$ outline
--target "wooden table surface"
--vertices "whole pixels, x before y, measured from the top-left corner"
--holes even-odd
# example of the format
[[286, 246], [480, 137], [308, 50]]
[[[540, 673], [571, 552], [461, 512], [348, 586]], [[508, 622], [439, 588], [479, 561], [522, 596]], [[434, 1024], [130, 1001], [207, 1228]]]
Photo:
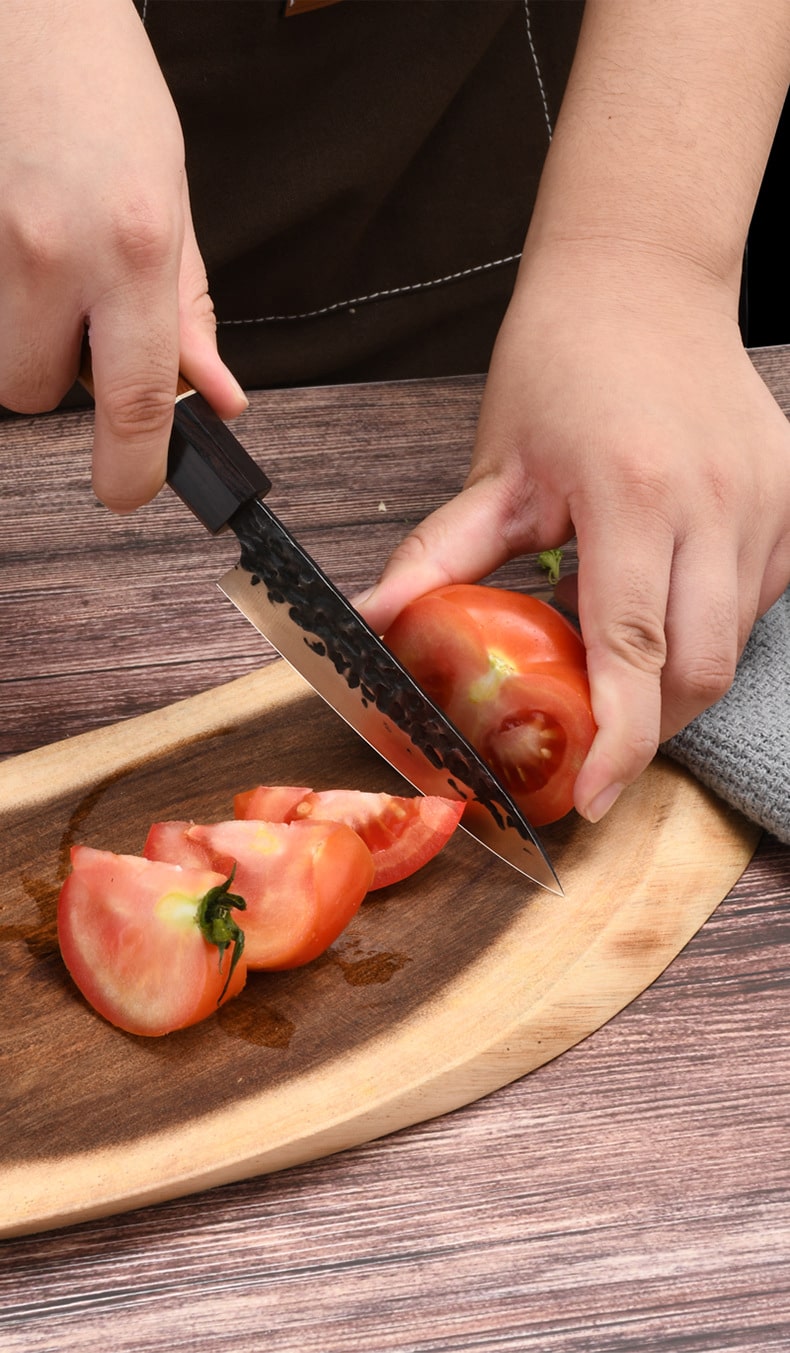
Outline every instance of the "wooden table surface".
[[[790, 1002], [786, 1001], [790, 934], [790, 850], [764, 836], [746, 873], [695, 938], [648, 991], [585, 1042], [521, 1080], [464, 1109], [331, 1158], [140, 1211], [0, 1244], [0, 1348], [28, 1353], [263, 1350], [272, 1353], [569, 1353], [753, 1353], [790, 1348]], [[90, 413], [73, 412], [0, 423], [0, 690], [0, 756], [8, 756], [155, 708], [228, 681], [274, 656], [212, 584], [237, 555], [230, 537], [212, 540], [169, 491], [132, 517], [115, 518], [95, 504], [89, 488]], [[482, 384], [476, 377], [442, 381], [256, 394], [236, 431], [275, 482], [268, 501], [343, 589], [351, 593], [368, 583], [407, 527], [456, 489], [463, 478]], [[790, 408], [790, 348], [755, 351], [754, 361], [787, 412]], [[528, 560], [504, 569], [496, 581], [527, 586], [538, 576]]]

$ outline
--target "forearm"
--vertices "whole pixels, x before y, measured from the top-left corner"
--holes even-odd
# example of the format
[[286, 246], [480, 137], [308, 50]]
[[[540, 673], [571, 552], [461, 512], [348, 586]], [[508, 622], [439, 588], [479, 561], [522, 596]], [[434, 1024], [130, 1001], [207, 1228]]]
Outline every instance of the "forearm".
[[548, 158], [528, 240], [529, 250], [565, 241], [674, 255], [737, 290], [748, 227], [790, 77], [790, 4], [777, 0], [588, 0], [576, 57]]

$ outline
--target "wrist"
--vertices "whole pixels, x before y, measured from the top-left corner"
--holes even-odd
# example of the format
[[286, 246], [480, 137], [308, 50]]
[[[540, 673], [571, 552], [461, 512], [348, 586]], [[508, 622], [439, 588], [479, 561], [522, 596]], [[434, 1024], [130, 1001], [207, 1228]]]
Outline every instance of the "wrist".
[[514, 291], [514, 305], [527, 308], [533, 321], [565, 315], [565, 321], [580, 325], [600, 322], [608, 314], [619, 328], [630, 319], [664, 327], [667, 332], [687, 329], [691, 315], [704, 330], [709, 319], [719, 326], [723, 320], [737, 327], [741, 272], [740, 265], [725, 277], [703, 260], [664, 240], [634, 236], [622, 231], [592, 229], [580, 223], [563, 229], [529, 230]]

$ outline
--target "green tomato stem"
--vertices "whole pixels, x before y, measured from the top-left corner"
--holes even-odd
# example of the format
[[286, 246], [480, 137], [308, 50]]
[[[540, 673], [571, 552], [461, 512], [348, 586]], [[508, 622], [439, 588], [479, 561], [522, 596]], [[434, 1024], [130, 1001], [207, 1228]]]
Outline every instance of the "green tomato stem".
[[551, 585], [555, 585], [558, 581], [560, 576], [560, 568], [562, 557], [562, 549], [550, 549], [539, 553], [538, 558], [538, 562], [541, 568], [545, 570], [548, 576], [548, 581]]
[[246, 910], [246, 902], [242, 897], [228, 892], [235, 874], [235, 864], [230, 875], [223, 884], [218, 885], [208, 891], [198, 904], [197, 921], [204, 939], [218, 948], [220, 973], [226, 949], [232, 945], [231, 959], [226, 981], [216, 1004], [221, 1004], [236, 966], [243, 952], [245, 940], [244, 932], [231, 915], [231, 909]]

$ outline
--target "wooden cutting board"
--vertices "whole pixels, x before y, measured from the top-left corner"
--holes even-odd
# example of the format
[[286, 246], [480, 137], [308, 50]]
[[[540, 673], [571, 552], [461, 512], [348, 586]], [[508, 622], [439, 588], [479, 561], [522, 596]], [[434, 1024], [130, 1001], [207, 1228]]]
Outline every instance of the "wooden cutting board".
[[260, 782], [412, 792], [282, 662], [160, 711], [19, 756], [0, 765], [0, 855], [4, 887], [0, 909], [0, 1096], [0, 1235], [12, 1235], [113, 1213], [332, 1153], [473, 1101], [556, 1057], [603, 1024], [654, 980], [714, 910], [750, 860], [760, 832], [714, 799], [682, 770], [659, 759], [595, 829], [573, 816], [543, 834], [566, 893], [561, 899], [536, 887], [459, 831], [440, 856], [410, 880], [370, 896], [341, 940], [321, 960], [293, 973], [251, 974], [243, 995], [199, 1026], [155, 1040], [122, 1034], [100, 1019], [82, 1000], [61, 962], [56, 939], [56, 901], [73, 842], [138, 854], [152, 820], [173, 817], [210, 821], [232, 816], [232, 794]]

